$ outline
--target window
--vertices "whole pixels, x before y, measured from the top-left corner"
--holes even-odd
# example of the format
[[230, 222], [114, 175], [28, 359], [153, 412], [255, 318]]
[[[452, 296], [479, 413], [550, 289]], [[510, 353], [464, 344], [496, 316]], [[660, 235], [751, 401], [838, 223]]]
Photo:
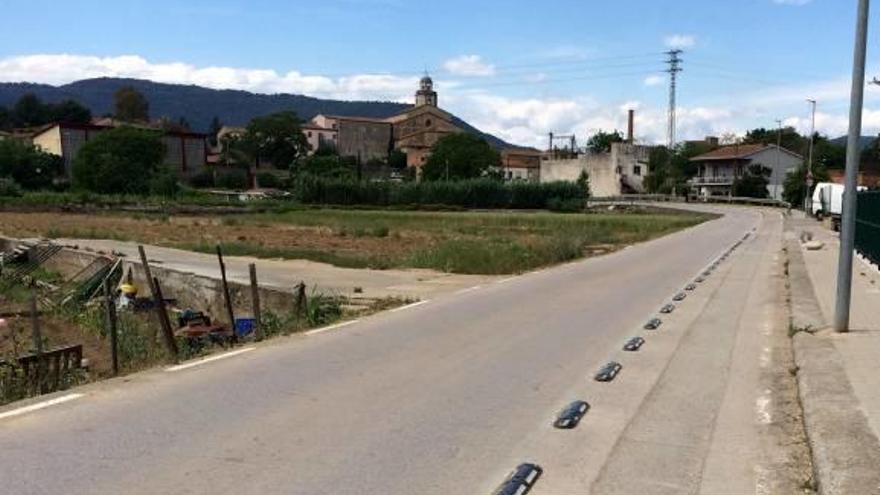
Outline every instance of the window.
[[312, 137], [312, 132], [310, 131], [307, 132], [307, 137], [310, 138]]
[[641, 176], [641, 166], [637, 165], [635, 165], [633, 169], [633, 174], [637, 176]]
[[431, 119], [426, 119], [425, 124], [426, 127], [430, 127], [432, 123]]

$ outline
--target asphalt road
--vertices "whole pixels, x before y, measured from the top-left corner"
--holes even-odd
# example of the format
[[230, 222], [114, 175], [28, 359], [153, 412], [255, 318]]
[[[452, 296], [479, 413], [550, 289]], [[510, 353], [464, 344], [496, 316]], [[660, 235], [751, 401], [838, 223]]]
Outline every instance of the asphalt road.
[[[735, 402], [736, 348], [750, 345], [739, 337], [740, 327], [758, 323], [747, 302], [756, 288], [766, 286], [760, 260], [772, 257], [777, 225], [755, 209], [729, 208], [723, 218], [612, 254], [500, 281], [322, 333], [275, 340], [245, 354], [181, 371], [158, 370], [81, 388], [81, 399], [25, 415], [0, 420], [0, 491], [11, 494], [413, 494], [489, 494], [518, 461], [538, 462], [546, 471], [533, 493], [599, 493], [699, 493], [701, 476], [725, 472], [724, 453], [713, 447], [712, 433], [725, 418], [722, 405]], [[755, 241], [740, 250], [674, 312], [655, 335], [641, 331], [642, 324], [725, 250], [756, 226]], [[550, 428], [555, 411], [578, 397], [594, 405], [577, 430], [564, 432]], [[611, 358], [625, 358], [620, 378], [606, 385], [591, 381], [593, 373]], [[647, 335], [645, 352], [621, 357], [620, 345], [632, 335]], [[716, 337], [700, 334], [700, 323], [731, 321]], [[715, 347], [718, 351], [691, 365], [682, 353]], [[658, 490], [648, 475], [631, 476], [627, 470], [646, 465], [655, 468]], [[664, 405], [684, 400], [695, 406], [669, 415]], [[742, 388], [747, 397], [757, 385], [750, 382]], [[676, 469], [662, 468], [668, 455]], [[656, 441], [658, 436], [671, 436], [673, 441]], [[737, 437], [736, 425], [726, 433]]]

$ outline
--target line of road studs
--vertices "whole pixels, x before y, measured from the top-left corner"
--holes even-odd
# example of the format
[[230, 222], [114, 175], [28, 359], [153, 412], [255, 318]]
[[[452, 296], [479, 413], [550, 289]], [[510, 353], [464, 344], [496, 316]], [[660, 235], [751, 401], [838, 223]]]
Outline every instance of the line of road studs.
[[[524, 495], [530, 491], [543, 473], [543, 469], [536, 463], [523, 463], [510, 472], [505, 479], [491, 495]], [[696, 291], [700, 284], [704, 283], [720, 265], [726, 261], [743, 243], [750, 238], [752, 232], [748, 232], [741, 239], [737, 241], [712, 263], [691, 283], [685, 286], [683, 291], [676, 293], [671, 299], [676, 302], [683, 302], [687, 297], [688, 293]], [[558, 429], [568, 430], [576, 428], [581, 421], [591, 408], [590, 404], [583, 400], [575, 400], [560, 410], [552, 425]], [[613, 381], [622, 370], [623, 366], [618, 361], [610, 361], [601, 367], [593, 377], [595, 381], [605, 383]], [[627, 352], [638, 352], [646, 342], [645, 338], [636, 336], [629, 339], [623, 346], [623, 350]], [[643, 325], [643, 330], [658, 331], [663, 322], [660, 318], [654, 317]], [[671, 314], [676, 308], [675, 304], [668, 303], [659, 310], [660, 314]]]

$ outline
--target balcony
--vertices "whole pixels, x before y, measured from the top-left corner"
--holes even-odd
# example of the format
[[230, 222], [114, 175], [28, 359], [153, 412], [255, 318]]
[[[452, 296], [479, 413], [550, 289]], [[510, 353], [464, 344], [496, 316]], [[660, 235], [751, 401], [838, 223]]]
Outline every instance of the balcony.
[[734, 175], [721, 175], [719, 176], [696, 176], [689, 180], [689, 183], [695, 186], [714, 185], [732, 185], [736, 178]]

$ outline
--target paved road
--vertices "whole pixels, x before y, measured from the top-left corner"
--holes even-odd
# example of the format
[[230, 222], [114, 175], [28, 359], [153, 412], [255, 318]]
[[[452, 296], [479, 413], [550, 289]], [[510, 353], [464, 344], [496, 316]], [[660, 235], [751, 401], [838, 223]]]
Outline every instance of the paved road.
[[[0, 479], [7, 494], [188, 494], [489, 494], [514, 464], [528, 460], [540, 463], [546, 471], [533, 493], [627, 493], [755, 493], [764, 469], [773, 467], [759, 441], [761, 421], [772, 422], [757, 372], [739, 373], [763, 359], [761, 338], [777, 318], [768, 302], [769, 268], [781, 228], [777, 215], [732, 207], [722, 219], [606, 256], [498, 282], [323, 333], [276, 340], [240, 356], [176, 372], [157, 371], [83, 388], [85, 398], [0, 422]], [[645, 334], [640, 325], [730, 245], [757, 226], [757, 234], [669, 317], [659, 333]], [[555, 411], [574, 398], [585, 398], [594, 406], [578, 430], [563, 432], [548, 427]], [[590, 380], [597, 367], [614, 357], [625, 367], [616, 381], [602, 385]], [[648, 336], [644, 351], [623, 357], [620, 345], [636, 333]], [[725, 477], [736, 480], [742, 472], [748, 477], [723, 489]], [[725, 450], [718, 442], [733, 438], [735, 450]]]

